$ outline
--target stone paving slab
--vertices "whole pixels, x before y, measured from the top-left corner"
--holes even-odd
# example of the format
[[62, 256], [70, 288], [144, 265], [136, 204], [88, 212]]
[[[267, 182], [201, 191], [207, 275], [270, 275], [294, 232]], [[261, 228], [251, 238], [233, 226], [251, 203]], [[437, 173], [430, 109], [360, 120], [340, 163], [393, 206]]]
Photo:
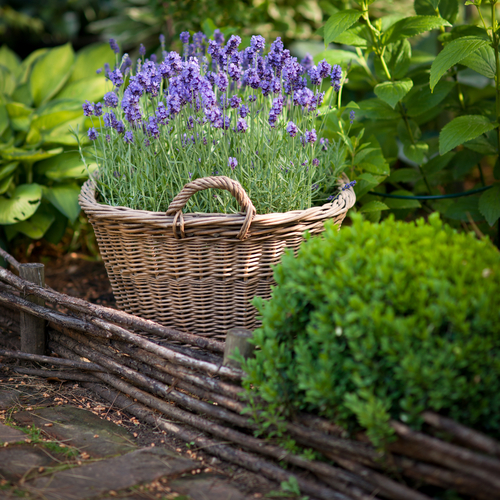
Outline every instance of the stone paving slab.
[[114, 423], [101, 418], [90, 411], [70, 406], [57, 406], [39, 409], [31, 412], [22, 411], [14, 415], [15, 420], [20, 424], [28, 426], [34, 425], [42, 429], [46, 433], [56, 439], [73, 446], [95, 458], [102, 458], [128, 452], [137, 448], [133, 442], [133, 437], [130, 432]]
[[9, 443], [13, 443], [23, 441], [27, 438], [27, 435], [23, 432], [17, 429], [15, 429], [0, 422], [0, 444]]
[[145, 482], [151, 482], [161, 477], [175, 476], [196, 469], [200, 464], [163, 449], [155, 448], [147, 448], [134, 451], [121, 456], [100, 461], [55, 473], [49, 477], [38, 478], [25, 485], [24, 489], [32, 494], [34, 498], [39, 498], [45, 500], [87, 500], [107, 493], [111, 490], [115, 492]]
[[32, 470], [52, 465], [56, 463], [45, 451], [39, 448], [27, 445], [19, 445], [0, 448], [0, 477], [9, 481], [16, 481], [20, 479]]
[[19, 402], [19, 393], [14, 390], [0, 390], [0, 410], [4, 410], [8, 409]]
[[190, 500], [249, 500], [253, 498], [246, 495], [229, 483], [227, 477], [210, 474], [200, 474], [187, 478], [182, 478], [169, 482], [168, 486], [174, 491], [182, 495], [186, 495]]

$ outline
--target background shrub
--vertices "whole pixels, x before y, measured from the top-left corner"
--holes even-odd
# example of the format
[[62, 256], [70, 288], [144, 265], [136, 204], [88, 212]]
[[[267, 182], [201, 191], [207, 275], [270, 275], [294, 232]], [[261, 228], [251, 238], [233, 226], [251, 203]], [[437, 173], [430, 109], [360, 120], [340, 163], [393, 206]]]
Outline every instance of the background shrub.
[[500, 328], [500, 254], [491, 244], [457, 232], [432, 215], [427, 225], [422, 218], [415, 223], [396, 222], [392, 216], [380, 224], [373, 224], [355, 215], [352, 227], [344, 227], [339, 233], [334, 225], [328, 225], [323, 237], [313, 238], [303, 244], [296, 258], [288, 252], [274, 272], [277, 284], [270, 301], [254, 300], [263, 318], [263, 326], [255, 332], [255, 343], [261, 347], [255, 359], [248, 361], [246, 387], [250, 396], [259, 395], [270, 405], [263, 416], [268, 420], [300, 410], [316, 412], [352, 429], [357, 419], [376, 443], [390, 436], [389, 419], [399, 419], [418, 428], [420, 412], [430, 409], [496, 436], [500, 436]]

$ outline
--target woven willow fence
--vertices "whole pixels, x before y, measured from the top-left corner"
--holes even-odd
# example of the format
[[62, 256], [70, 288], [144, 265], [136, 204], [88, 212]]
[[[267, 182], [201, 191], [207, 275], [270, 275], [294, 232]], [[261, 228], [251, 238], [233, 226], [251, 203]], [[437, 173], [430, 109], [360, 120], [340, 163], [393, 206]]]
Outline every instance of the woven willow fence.
[[[333, 423], [311, 415], [301, 415], [286, 423], [286, 431], [297, 443], [320, 452], [324, 460], [307, 460], [301, 455], [291, 453], [272, 441], [254, 437], [255, 426], [244, 413], [245, 402], [241, 395], [241, 371], [223, 365], [224, 343], [171, 329], [141, 318], [65, 295], [22, 278], [6, 269], [0, 268], [0, 343], [6, 345], [9, 336], [38, 334], [41, 328], [46, 336], [47, 352], [56, 353], [58, 357], [1, 349], [0, 358], [21, 359], [61, 367], [57, 369], [8, 365], [8, 369], [27, 374], [79, 381], [112, 404], [186, 442], [192, 442], [207, 453], [277, 481], [289, 480], [294, 475], [303, 493], [317, 499], [360, 500], [386, 499], [401, 500], [430, 500], [424, 492], [428, 486], [454, 490], [474, 498], [487, 500], [500, 498], [500, 442], [432, 412], [425, 412], [426, 433], [413, 431], [401, 422], [391, 422], [399, 440], [389, 445], [385, 453], [377, 451], [362, 434], [357, 440], [345, 438], [343, 431]], [[10, 256], [0, 249], [0, 253], [22, 275], [30, 274]], [[25, 351], [34, 344], [20, 338]]]

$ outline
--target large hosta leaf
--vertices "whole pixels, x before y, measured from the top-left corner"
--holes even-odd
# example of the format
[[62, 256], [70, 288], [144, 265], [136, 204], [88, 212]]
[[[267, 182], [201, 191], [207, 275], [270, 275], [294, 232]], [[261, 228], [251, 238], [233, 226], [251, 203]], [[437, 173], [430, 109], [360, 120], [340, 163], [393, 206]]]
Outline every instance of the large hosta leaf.
[[33, 239], [38, 239], [42, 238], [51, 225], [55, 221], [55, 216], [48, 213], [39, 213], [37, 212], [31, 217], [27, 220], [18, 223], [11, 226], [11, 229], [20, 232]]
[[80, 212], [80, 207], [78, 201], [78, 196], [80, 192], [79, 186], [75, 184], [64, 185], [56, 186], [49, 188], [44, 187], [44, 191], [43, 194], [46, 199], [63, 214], [74, 223]]
[[34, 183], [32, 184], [24, 184], [17, 187], [10, 198], [4, 196], [0, 198], [0, 224], [13, 224], [27, 219], [35, 213], [41, 201], [42, 193], [42, 189], [40, 185]]

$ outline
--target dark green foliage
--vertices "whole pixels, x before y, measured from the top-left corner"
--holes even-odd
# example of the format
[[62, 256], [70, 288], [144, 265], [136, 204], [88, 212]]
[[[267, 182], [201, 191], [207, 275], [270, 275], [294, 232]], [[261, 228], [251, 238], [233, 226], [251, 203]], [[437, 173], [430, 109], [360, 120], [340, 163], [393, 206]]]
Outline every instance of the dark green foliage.
[[255, 303], [263, 317], [263, 326], [255, 332], [255, 342], [260, 348], [255, 359], [247, 361], [246, 389], [251, 395], [259, 394], [270, 406], [260, 415], [272, 420], [299, 410], [315, 412], [351, 429], [357, 426], [356, 419], [375, 443], [380, 444], [390, 436], [389, 419], [399, 419], [414, 427], [420, 425], [419, 414], [426, 409], [431, 409], [496, 437], [500, 434], [500, 254], [487, 240], [479, 241], [466, 234], [460, 234], [440, 221], [436, 213], [426, 224], [422, 218], [415, 223], [396, 222], [392, 216], [379, 224], [373, 224], [354, 215], [352, 227], [344, 227], [339, 233], [333, 224], [328, 224], [323, 237], [312, 238], [303, 244], [296, 259], [289, 251], [274, 272], [278, 285], [268, 303], [256, 298]]

